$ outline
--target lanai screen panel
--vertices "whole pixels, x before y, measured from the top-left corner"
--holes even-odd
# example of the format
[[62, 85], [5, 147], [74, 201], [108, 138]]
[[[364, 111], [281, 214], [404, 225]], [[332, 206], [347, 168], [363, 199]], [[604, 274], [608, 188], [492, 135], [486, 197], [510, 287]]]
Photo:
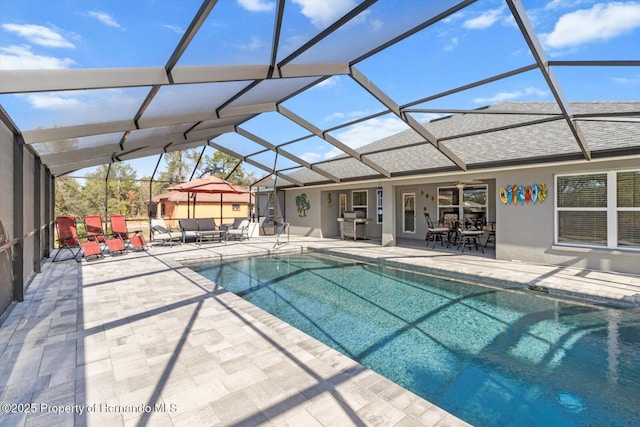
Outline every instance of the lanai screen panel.
[[448, 168], [452, 170], [457, 169], [456, 165], [434, 147], [430, 144], [427, 143], [419, 145], [366, 155], [368, 158], [395, 174], [416, 171], [424, 171]]
[[[317, 166], [340, 179], [351, 179], [359, 177], [369, 177], [380, 176], [379, 172], [356, 159], [352, 157], [320, 163]], [[322, 179], [326, 181], [326, 178]]]
[[258, 137], [274, 145], [278, 145], [310, 135], [310, 131], [300, 126], [277, 112], [265, 112], [242, 123], [241, 128], [248, 131]]
[[[312, 170], [304, 168], [282, 171], [285, 177], [290, 176], [294, 180], [300, 182], [305, 185], [311, 184], [324, 183], [331, 182], [325, 176]], [[279, 176], [276, 186], [286, 186]], [[292, 183], [294, 182], [289, 182], [290, 185], [296, 185]], [[318, 165], [319, 167], [323, 165]]]
[[326, 141], [316, 136], [313, 136], [294, 143], [283, 145], [282, 149], [308, 162], [313, 163], [330, 159], [337, 156], [345, 154], [338, 148], [337, 148]]
[[446, 141], [447, 146], [456, 153], [469, 165], [487, 163], [523, 161], [529, 158], [546, 158], [554, 156], [565, 156], [569, 155], [580, 156], [580, 150], [566, 122], [562, 120], [546, 123], [521, 127], [455, 139]]
[[[508, 8], [497, 2], [478, 1], [464, 8], [462, 12], [451, 18], [439, 21], [428, 27], [362, 61], [357, 66], [360, 71], [370, 79], [398, 104], [403, 105], [410, 102], [529, 65], [536, 63], [519, 29], [514, 25]], [[496, 89], [487, 97], [513, 90], [506, 87]], [[457, 104], [447, 106], [444, 108], [471, 108], [471, 105]], [[395, 2], [398, 3], [422, 4], [427, 3], [439, 4], [440, 2], [410, 2]], [[471, 60], [471, 58], [483, 58], [480, 60]]]
[[183, 135], [188, 130], [196, 123], [186, 123], [180, 125], [157, 127], [145, 129], [137, 129], [131, 131], [124, 145], [125, 149], [141, 148], [153, 146], [163, 146], [178, 139], [184, 139]]
[[155, 96], [143, 115], [142, 119], [150, 117], [164, 116], [176, 114], [183, 114], [191, 112], [213, 111], [249, 84], [249, 82], [243, 81], [235, 82], [205, 83], [163, 86]]
[[355, 82], [350, 76], [342, 75], [336, 75], [318, 84], [311, 89], [303, 92], [284, 102], [283, 105], [312, 123], [319, 128], [325, 130], [386, 111], [386, 107], [379, 102]]
[[262, 81], [230, 104], [229, 107], [235, 107], [278, 102], [294, 94], [298, 91], [313, 83], [319, 79], [316, 77], [300, 77], [298, 78], [292, 78], [269, 80]]
[[430, 1], [409, 1], [379, 0], [362, 13], [291, 62], [296, 63], [335, 62], [352, 61], [369, 52], [382, 44], [386, 43], [410, 29], [444, 12], [450, 8], [463, 2], [450, 0]]
[[[206, 20], [183, 54], [178, 62], [178, 66], [191, 65], [232, 65], [269, 64], [270, 51], [275, 14], [275, 2], [248, 2], [226, 1], [222, 0], [216, 3]], [[176, 6], [180, 3], [170, 3]]]
[[389, 136], [395, 135], [409, 129], [408, 125], [405, 123], [394, 114], [387, 114], [382, 116], [359, 122], [355, 124], [330, 132], [331, 135], [352, 148], [358, 148], [375, 142]]
[[218, 145], [238, 154], [244, 157], [263, 151], [266, 148], [255, 142], [236, 133], [227, 133], [214, 138], [213, 142]]
[[103, 89], [68, 91], [42, 92], [19, 95], [0, 95], [0, 101], [11, 117], [15, 117], [17, 126], [23, 131], [45, 128], [64, 127], [130, 119], [134, 115], [149, 92], [149, 87]]

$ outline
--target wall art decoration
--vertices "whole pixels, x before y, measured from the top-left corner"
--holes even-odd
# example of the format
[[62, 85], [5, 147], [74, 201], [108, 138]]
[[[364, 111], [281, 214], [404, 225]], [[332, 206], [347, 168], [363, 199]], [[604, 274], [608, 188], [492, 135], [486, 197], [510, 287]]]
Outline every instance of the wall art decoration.
[[296, 195], [295, 201], [299, 217], [306, 217], [307, 215], [307, 211], [310, 210], [310, 203], [307, 198], [306, 193], [303, 193], [297, 196]]
[[507, 204], [520, 204], [520, 205], [545, 201], [547, 197], [547, 186], [543, 183], [535, 183], [531, 185], [507, 185], [499, 188], [499, 198], [502, 203]]

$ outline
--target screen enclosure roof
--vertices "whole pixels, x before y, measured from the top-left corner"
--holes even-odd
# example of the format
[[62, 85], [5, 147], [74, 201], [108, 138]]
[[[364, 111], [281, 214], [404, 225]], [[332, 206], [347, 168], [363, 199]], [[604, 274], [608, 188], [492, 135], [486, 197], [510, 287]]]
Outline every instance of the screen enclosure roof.
[[[56, 67], [17, 68], [0, 62], [0, 114], [56, 177], [85, 168], [199, 147], [222, 151], [275, 178], [278, 186], [302, 186], [414, 175], [556, 161], [640, 154], [640, 48], [636, 42], [640, 34], [640, 21], [607, 38], [568, 41], [570, 19], [602, 19], [619, 10], [594, 2], [558, 10], [552, 1], [394, 1], [257, 1], [208, 0], [173, 2], [150, 18], [143, 11], [129, 10], [137, 32], [122, 29], [114, 40], [92, 48], [96, 60], [84, 67], [75, 60]], [[157, 23], [174, 19], [181, 30], [171, 39]], [[638, 14], [638, 3], [613, 3], [632, 7], [629, 11]], [[11, 33], [13, 24], [3, 21], [4, 33]]]

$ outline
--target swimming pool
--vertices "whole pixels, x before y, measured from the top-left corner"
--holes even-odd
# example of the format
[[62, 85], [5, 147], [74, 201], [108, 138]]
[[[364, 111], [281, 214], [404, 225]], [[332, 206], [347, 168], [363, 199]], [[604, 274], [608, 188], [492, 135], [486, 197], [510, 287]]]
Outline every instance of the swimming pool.
[[196, 271], [227, 289], [473, 425], [543, 425], [564, 426], [587, 425], [627, 426], [640, 425], [640, 312], [578, 304], [538, 295], [449, 280], [372, 264], [312, 253], [297, 255], [245, 259], [222, 264], [190, 266]]

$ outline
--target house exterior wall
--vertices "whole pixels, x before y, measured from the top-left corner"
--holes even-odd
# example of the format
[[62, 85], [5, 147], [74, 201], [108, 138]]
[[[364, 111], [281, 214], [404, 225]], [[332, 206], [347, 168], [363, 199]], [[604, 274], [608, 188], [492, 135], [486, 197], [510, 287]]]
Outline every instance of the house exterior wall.
[[[199, 203], [196, 201], [195, 214], [194, 216], [194, 204], [190, 204], [187, 211], [187, 203], [180, 202], [180, 203], [173, 202], [166, 200], [159, 202], [165, 205], [165, 211], [164, 219], [168, 221], [191, 217], [200, 218], [215, 218], [219, 224], [221, 215], [220, 203]], [[223, 223], [233, 222], [234, 218], [249, 218], [249, 208], [247, 203], [223, 203], [222, 213]], [[233, 210], [233, 205], [239, 205], [240, 210]]]
[[[640, 167], [640, 161], [636, 158], [617, 160], [600, 160], [482, 172], [468, 172], [463, 175], [448, 175], [390, 180], [373, 184], [348, 184], [286, 190], [286, 220], [291, 223], [291, 233], [319, 237], [339, 237], [337, 222], [339, 208], [339, 196], [342, 192], [348, 195], [347, 209], [351, 209], [351, 190], [364, 189], [368, 191], [368, 209], [371, 220], [366, 229], [366, 235], [371, 238], [382, 238], [382, 245], [395, 244], [397, 238], [406, 239], [425, 240], [427, 227], [423, 212], [428, 212], [432, 219], [438, 219], [437, 202], [437, 187], [452, 186], [460, 179], [481, 181], [488, 186], [488, 221], [496, 221], [496, 259], [509, 260], [636, 274], [640, 274], [640, 252], [631, 250], [594, 249], [555, 245], [554, 215], [555, 211], [554, 177], [559, 174], [621, 170]], [[509, 185], [530, 185], [541, 182], [547, 184], [547, 198], [544, 202], [506, 205], [499, 200], [499, 187]], [[415, 233], [404, 233], [403, 228], [403, 196], [407, 193], [415, 193], [416, 229]], [[380, 184], [384, 191], [384, 224], [376, 224], [376, 190]], [[295, 197], [306, 193], [311, 206], [305, 218], [299, 218], [296, 208]], [[388, 206], [393, 202], [393, 211], [390, 216]], [[383, 225], [387, 231], [382, 237]], [[331, 206], [327, 203], [330, 194]]]
[[[323, 226], [323, 220], [327, 222], [328, 218], [323, 218], [322, 213], [323, 208], [321, 196], [322, 192], [319, 188], [306, 188], [304, 189], [287, 191], [284, 202], [284, 220], [290, 224], [289, 231], [291, 234], [315, 237], [325, 237], [322, 232]], [[300, 216], [296, 204], [296, 198], [305, 195], [310, 207], [305, 212], [306, 216]]]
[[499, 199], [496, 203], [497, 211], [496, 259], [514, 260], [555, 265], [564, 265], [580, 268], [640, 274], [640, 252], [605, 249], [580, 248], [555, 245], [554, 214], [555, 199], [554, 176], [560, 174], [594, 172], [635, 168], [640, 167], [639, 159], [627, 159], [625, 160], [582, 163], [578, 165], [569, 165], [542, 167], [501, 172], [496, 175], [496, 187], [511, 184], [530, 184], [544, 182], [548, 188], [548, 199], [542, 203], [518, 205], [504, 205]]

